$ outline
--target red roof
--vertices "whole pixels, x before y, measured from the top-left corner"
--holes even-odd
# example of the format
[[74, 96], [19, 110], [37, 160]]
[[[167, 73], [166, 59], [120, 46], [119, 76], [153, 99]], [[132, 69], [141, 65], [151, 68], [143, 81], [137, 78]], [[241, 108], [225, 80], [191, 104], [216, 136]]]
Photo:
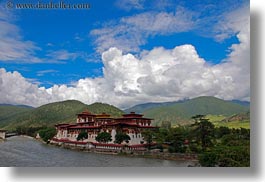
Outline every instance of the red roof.
[[133, 126], [138, 126], [138, 125], [134, 123], [122, 122], [111, 122], [113, 123], [108, 123], [105, 125], [111, 125], [109, 126], [114, 125], [119, 125], [119, 124]]
[[79, 115], [84, 115], [91, 116], [95, 116], [97, 115], [93, 114], [86, 109], [86, 111], [85, 109], [82, 113], [76, 114]]
[[78, 122], [77, 124], [83, 125], [82, 124], [95, 123], [95, 121], [87, 121], [83, 122]]
[[67, 128], [72, 126], [76, 126], [76, 124], [58, 124], [54, 126], [56, 127], [63, 128]]
[[93, 128], [99, 128], [102, 126], [72, 126], [67, 128], [72, 129], [93, 129], [91, 128], [95, 129]]
[[109, 114], [107, 114], [103, 112], [104, 113], [96, 115], [97, 118], [105, 118], [112, 119]]
[[115, 122], [113, 123], [109, 123], [106, 125], [119, 125], [120, 123], [120, 125], [135, 126], [141, 128], [158, 128], [154, 126], [142, 126], [134, 123], [122, 122]]
[[123, 117], [128, 118], [129, 116], [129, 118], [133, 117], [138, 118], [142, 118], [143, 115], [141, 114], [136, 114], [135, 112], [131, 112], [128, 114], [123, 114]]
[[[128, 146], [130, 147], [144, 147], [148, 145], [146, 144], [137, 144], [133, 145]], [[152, 145], [152, 144], [151, 143], [151, 145]]]
[[114, 118], [114, 120], [129, 120], [136, 119], [149, 120], [153, 120], [153, 119], [141, 117], [122, 117], [120, 118]]
[[62, 124], [57, 124], [54, 126], [61, 126], [65, 125], [69, 125], [71, 124], [60, 123]]

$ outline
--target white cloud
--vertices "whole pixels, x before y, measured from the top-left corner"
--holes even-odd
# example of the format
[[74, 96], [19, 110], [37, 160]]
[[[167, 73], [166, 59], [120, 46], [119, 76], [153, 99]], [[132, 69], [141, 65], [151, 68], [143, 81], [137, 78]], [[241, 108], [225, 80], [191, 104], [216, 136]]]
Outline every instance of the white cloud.
[[[41, 50], [34, 42], [26, 40], [23, 38], [21, 30], [15, 25], [13, 16], [12, 12], [5, 10], [0, 6], [0, 35], [0, 61], [5, 62], [28, 63], [44, 63], [42, 62], [49, 63], [62, 63], [63, 61], [76, 59], [79, 55], [80, 58], [84, 53], [74, 53], [63, 49], [59, 50], [48, 51], [45, 57], [40, 58], [35, 55], [36, 51]], [[50, 47], [55, 46], [51, 43], [48, 43], [47, 46]]]
[[19, 29], [15, 24], [11, 23], [9, 23], [13, 20], [12, 15], [12, 13], [7, 11], [4, 9], [0, 7], [1, 12], [0, 15], [0, 61], [6, 61], [27, 62], [33, 62], [31, 63], [41, 62], [41, 60], [33, 55], [35, 51], [41, 49], [35, 45], [34, 42], [30, 41], [24, 40]]
[[[224, 63], [216, 66], [216, 70], [218, 70], [220, 75], [227, 74], [233, 79], [231, 85], [238, 85], [238, 89], [236, 93], [232, 91], [229, 98], [240, 97], [246, 100], [250, 100], [250, 15], [248, 6], [244, 6], [234, 11], [229, 13], [224, 16], [224, 20], [219, 22], [220, 27], [219, 30], [220, 34], [216, 38], [225, 38], [232, 35], [234, 33], [237, 37], [240, 43], [238, 44], [233, 44], [230, 48], [232, 52], [228, 56]], [[227, 85], [229, 88], [229, 81]]]
[[37, 76], [44, 76], [46, 74], [51, 74], [59, 72], [57, 70], [49, 69], [47, 70], [45, 70], [37, 71]]
[[[204, 59], [199, 57], [194, 46], [190, 45], [184, 45], [178, 46], [173, 49], [166, 49], [162, 47], [158, 47], [148, 51], [142, 51], [138, 58], [131, 54], [122, 52], [121, 49], [113, 47], [102, 53], [102, 60], [104, 65], [102, 77], [81, 79], [69, 86], [65, 85], [55, 85], [49, 89], [40, 88], [36, 85], [29, 82], [21, 75], [17, 72], [8, 72], [4, 69], [0, 69], [0, 90], [1, 92], [0, 103], [7, 103], [26, 104], [36, 106], [50, 102], [71, 99], [76, 99], [89, 104], [95, 102], [104, 102], [124, 108], [140, 103], [149, 102], [157, 102], [172, 101], [187, 98], [191, 98], [204, 95], [213, 96], [225, 99], [233, 99], [250, 100], [250, 60], [249, 56], [250, 52], [249, 41], [249, 14], [245, 11], [240, 9], [226, 15], [227, 24], [220, 22], [224, 27], [229, 27], [219, 31], [223, 34], [230, 34], [232, 30], [237, 36], [240, 43], [231, 45], [231, 52], [224, 61], [216, 65], [209, 65]], [[239, 15], [246, 17], [241, 21], [237, 21]], [[157, 28], [147, 27], [155, 31], [159, 28], [153, 26]]]
[[44, 103], [49, 103], [47, 102], [52, 101], [50, 95], [46, 93], [45, 89], [44, 88], [40, 88], [35, 84], [30, 83], [30, 82], [23, 77], [20, 73], [16, 72], [16, 71], [12, 73], [8, 71], [7, 73], [5, 69], [0, 69], [0, 93], [1, 91], [0, 103], [20, 104], [33, 105], [33, 106], [40, 105]]
[[48, 58], [45, 58], [46, 62], [51, 62], [55, 63], [58, 62], [60, 63], [61, 61], [72, 60], [76, 59], [79, 56], [81, 56], [77, 53], [69, 52], [69, 51], [62, 49], [61, 50], [51, 51], [45, 56]]
[[[249, 23], [247, 24], [245, 23], [249, 22], [250, 16], [250, 12], [249, 5], [243, 5], [243, 6], [231, 12], [226, 12], [222, 15], [220, 16], [218, 21], [215, 25], [213, 29], [215, 33], [215, 36], [216, 40], [221, 41], [232, 36], [236, 33], [247, 33], [247, 30], [249, 33]], [[241, 36], [241, 39], [239, 38], [240, 41], [243, 41]]]
[[135, 9], [137, 10], [142, 9], [144, 8], [144, 4], [145, 0], [117, 0], [115, 3], [115, 4], [117, 7], [126, 11], [129, 11]]
[[95, 29], [90, 32], [90, 35], [95, 38], [95, 44], [97, 47], [97, 51], [101, 53], [105, 51], [111, 47], [116, 47], [126, 52], [134, 52], [139, 51], [139, 46], [144, 45], [150, 36], [161, 35], [166, 35], [174, 33], [183, 32], [187, 31], [192, 29], [194, 25], [194, 21], [193, 12], [187, 10], [182, 7], [177, 7], [174, 12], [157, 12], [153, 11], [142, 13], [137, 14], [132, 16], [122, 18], [117, 21], [111, 21], [104, 24], [102, 28]]
[[[104, 64], [103, 77], [93, 79], [89, 78], [81, 79], [70, 87], [63, 85], [55, 85], [49, 89], [39, 88], [32, 84], [27, 83], [23, 77], [17, 72], [9, 73], [2, 69], [1, 79], [6, 83], [10, 83], [16, 80], [20, 80], [19, 87], [0, 84], [3, 94], [1, 102], [5, 101], [4, 98], [16, 98], [16, 94], [20, 95], [20, 100], [15, 100], [25, 104], [36, 105], [56, 101], [70, 99], [76, 99], [86, 103], [101, 102], [106, 102], [124, 108], [136, 104], [146, 102], [157, 102], [178, 100], [189, 97], [196, 97], [202, 95], [211, 95], [226, 99], [241, 99], [250, 94], [243, 84], [246, 80], [241, 77], [243, 70], [232, 62], [228, 62], [213, 66], [207, 65], [204, 59], [200, 58], [192, 45], [178, 46], [171, 50], [167, 50], [163, 48], [156, 48], [148, 52], [143, 53], [141, 59], [138, 59], [131, 54], [122, 54], [122, 51], [116, 48], [111, 48], [102, 54], [102, 59]], [[19, 91], [13, 92], [9, 92], [10, 89]], [[12, 81], [10, 77], [14, 78]], [[31, 94], [28, 94], [29, 90]]]

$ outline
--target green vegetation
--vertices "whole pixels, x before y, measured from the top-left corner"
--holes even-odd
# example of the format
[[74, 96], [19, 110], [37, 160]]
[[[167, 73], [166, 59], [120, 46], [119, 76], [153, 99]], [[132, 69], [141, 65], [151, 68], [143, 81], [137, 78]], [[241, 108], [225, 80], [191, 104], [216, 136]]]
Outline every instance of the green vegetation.
[[130, 137], [130, 136], [125, 133], [120, 133], [122, 132], [118, 133], [115, 135], [115, 143], [121, 144], [123, 141], [126, 141], [127, 144], [131, 138]]
[[102, 103], [92, 103], [94, 104], [88, 105], [85, 107], [91, 112], [95, 114], [100, 114], [105, 113], [109, 114], [113, 117], [121, 117], [124, 112], [116, 107], [113, 106], [108, 104]]
[[219, 140], [217, 141], [214, 147], [204, 153], [200, 154], [199, 159], [200, 162], [202, 166], [206, 166], [211, 167], [211, 166], [230, 167], [246, 167], [250, 166], [250, 131], [251, 130], [242, 128], [240, 129], [229, 129], [226, 127], [219, 127], [221, 128], [217, 128], [216, 137]]
[[168, 129], [172, 128], [171, 127], [171, 122], [169, 121], [162, 121], [161, 126], [161, 128]]
[[134, 112], [138, 113], [142, 113], [146, 110], [159, 107], [162, 106], [167, 106], [182, 102], [184, 101], [179, 101], [177, 102], [170, 102], [154, 103], [149, 103], [139, 104], [125, 110], [123, 110], [127, 113]]
[[233, 116], [226, 117], [222, 115], [208, 115], [205, 117], [217, 127], [226, 126], [224, 127], [233, 128], [245, 128], [249, 129], [250, 127], [250, 121], [249, 112], [244, 112], [246, 113], [242, 113], [231, 115]]
[[[157, 142], [157, 147], [161, 152], [186, 153], [194, 153], [199, 155], [199, 161], [202, 166], [250, 166], [250, 122], [249, 105], [241, 105], [232, 101], [226, 101], [212, 97], [201, 97], [193, 99], [179, 102], [161, 104], [151, 103], [143, 105], [145, 117], [153, 118], [156, 122], [155, 125], [159, 124], [162, 127], [153, 131], [147, 130], [142, 133], [149, 149], [153, 148], [152, 142]], [[120, 117], [124, 112], [113, 106], [107, 104], [97, 103], [87, 105], [75, 100], [47, 104], [37, 108], [33, 108], [21, 106], [0, 105], [0, 127], [17, 133], [35, 137], [38, 132], [42, 139], [47, 142], [55, 135], [55, 130], [54, 125], [60, 123], [69, 123], [74, 122], [76, 118], [76, 114], [88, 109], [91, 113], [99, 114], [104, 112], [110, 114], [114, 117]], [[102, 132], [96, 138], [97, 141], [106, 143], [112, 140], [110, 133]], [[122, 133], [118, 133], [115, 138], [115, 143], [119, 143], [130, 140], [129, 136]], [[83, 140], [87, 138], [87, 132], [81, 132], [76, 140]]]
[[96, 141], [106, 143], [111, 141], [112, 139], [111, 134], [106, 132], [102, 132], [98, 134], [96, 138]]
[[250, 121], [248, 120], [244, 121], [240, 121], [224, 122], [217, 122], [213, 123], [216, 127], [220, 127], [223, 126], [231, 128], [245, 128], [249, 129], [250, 127]]
[[173, 128], [168, 129], [162, 128], [156, 131], [149, 133], [149, 135], [157, 144], [158, 149], [168, 150], [168, 152], [185, 153], [194, 153], [199, 155], [199, 161], [202, 166], [213, 167], [211, 166], [230, 167], [246, 167], [250, 166], [250, 130], [243, 128], [237, 129], [233, 128], [233, 129], [223, 126], [219, 127], [215, 127], [204, 115], [197, 115], [193, 117], [194, 123], [190, 125], [180, 126]]
[[143, 137], [146, 142], [148, 145], [148, 149], [150, 150], [151, 149], [151, 145], [153, 141], [153, 138], [155, 138], [155, 133], [154, 132], [149, 130], [146, 130], [142, 132]]
[[11, 121], [18, 117], [22, 114], [32, 110], [34, 108], [23, 106], [6, 105], [0, 105], [0, 128], [1, 128], [7, 125]]
[[143, 114], [147, 117], [155, 119], [155, 124], [161, 125], [162, 121], [171, 121], [171, 125], [179, 125], [177, 124], [183, 125], [192, 123], [191, 117], [195, 115], [201, 114], [205, 115], [209, 114], [214, 115], [222, 115], [226, 117], [239, 113], [241, 113], [249, 111], [249, 106], [242, 105], [235, 103], [231, 101], [226, 101], [213, 97], [208, 97], [200, 97], [185, 101], [177, 103], [171, 105], [161, 106], [149, 109], [143, 111]]
[[39, 131], [39, 134], [43, 141], [47, 142], [53, 138], [56, 134], [56, 130], [53, 126], [52, 128], [46, 128]]
[[82, 140], [83, 142], [83, 140], [88, 138], [88, 133], [85, 131], [81, 131], [78, 136], [77, 139], [77, 141]]
[[[238, 113], [243, 113], [249, 111], [249, 105], [241, 105], [232, 101], [226, 101], [212, 97], [199, 97], [194, 99], [179, 102], [153, 103], [142, 104], [134, 107], [133, 108], [140, 112], [141, 108], [145, 117], [153, 118], [155, 122], [151, 124], [166, 127], [191, 124], [192, 123], [191, 116], [198, 114], [207, 114], [208, 119], [217, 127], [222, 126], [227, 126], [231, 128], [249, 128], [249, 119], [241, 120], [228, 120], [231, 115], [233, 116]], [[110, 114], [114, 117], [120, 117], [124, 112], [117, 108], [108, 104], [98, 103], [87, 105], [81, 102], [74, 100], [67, 100], [69, 101], [58, 102], [47, 104], [37, 108], [33, 108], [22, 106], [16, 106], [4, 105], [0, 106], [0, 128], [14, 131], [18, 127], [29, 127], [33, 128], [46, 127], [51, 127], [59, 123], [69, 123], [74, 122], [76, 118], [76, 114], [88, 109], [91, 113], [100, 114], [103, 112]]]
[[213, 148], [209, 151], [200, 155], [199, 160], [201, 165], [207, 167], [212, 167], [216, 166], [221, 167], [249, 167], [250, 165], [250, 150], [249, 146], [229, 146], [221, 145]]
[[214, 126], [209, 120], [204, 118], [204, 115], [197, 115], [191, 118], [195, 120], [195, 123], [190, 126], [193, 127], [193, 131], [192, 133], [196, 140], [196, 142], [200, 144], [203, 151], [205, 151], [207, 148], [208, 147], [212, 146], [212, 140], [214, 133]]
[[[14, 115], [16, 117], [11, 117], [6, 121], [2, 127], [3, 129], [12, 130], [16, 130], [17, 127], [37, 128], [52, 127], [56, 124], [61, 123], [70, 123], [75, 122], [76, 118], [76, 114], [81, 112], [87, 109], [91, 112], [96, 114], [100, 114], [104, 112], [112, 115], [113, 116], [120, 116], [124, 113], [119, 109], [111, 105], [100, 103], [96, 103], [89, 105], [84, 104], [81, 102], [73, 100], [67, 100], [69, 101], [58, 102], [47, 104], [37, 108], [33, 109], [29, 109], [25, 112]], [[1, 119], [0, 123], [2, 123]], [[2, 111], [5, 112], [5, 110]], [[0, 110], [1, 112], [1, 107]]]
[[45, 127], [31, 127], [23, 126], [19, 126], [14, 130], [11, 131], [15, 132], [20, 135], [27, 135], [33, 137], [35, 137], [37, 133], [41, 130], [47, 128]]

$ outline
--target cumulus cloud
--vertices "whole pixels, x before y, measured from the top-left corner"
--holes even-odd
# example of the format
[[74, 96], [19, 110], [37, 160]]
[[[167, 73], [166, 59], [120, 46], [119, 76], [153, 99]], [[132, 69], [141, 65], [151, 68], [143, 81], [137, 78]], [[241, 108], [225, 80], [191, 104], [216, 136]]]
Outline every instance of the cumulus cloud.
[[240, 43], [238, 44], [233, 44], [230, 48], [231, 52], [222, 64], [216, 66], [216, 71], [218, 76], [223, 74], [222, 72], [231, 74], [228, 76], [227, 74], [227, 79], [233, 81], [230, 81], [232, 85], [238, 85], [238, 89], [236, 93], [232, 91], [231, 92], [229, 100], [235, 97], [240, 97], [246, 100], [250, 100], [250, 41], [250, 21], [249, 6], [244, 6], [236, 10], [225, 15], [223, 20], [218, 23], [220, 25], [218, 29], [220, 33], [216, 37], [222, 39], [232, 35], [232, 32], [236, 33], [236, 37], [237, 37]]
[[[103, 102], [115, 105], [119, 107], [124, 108], [137, 104], [147, 102], [157, 102], [172, 101], [187, 98], [191, 98], [204, 95], [215, 96], [224, 99], [231, 99], [250, 100], [250, 70], [249, 21], [249, 14], [242, 9], [226, 14], [226, 21], [219, 21], [220, 25], [227, 28], [220, 29], [220, 35], [231, 35], [231, 30], [237, 37], [240, 43], [231, 45], [231, 51], [225, 60], [218, 64], [212, 65], [198, 55], [195, 47], [189, 44], [178, 46], [172, 49], [166, 49], [162, 47], [157, 47], [149, 51], [142, 51], [137, 58], [132, 54], [124, 52], [115, 46], [102, 53], [103, 69], [103, 76], [94, 78], [85, 78], [79, 80], [71, 86], [63, 85], [55, 85], [47, 89], [31, 83], [25, 79], [22, 75], [17, 72], [8, 72], [4, 69], [0, 69], [0, 90], [1, 92], [0, 103], [24, 104], [36, 106], [51, 102], [72, 99], [79, 100], [88, 104], [95, 102]], [[156, 31], [157, 26], [147, 28]], [[238, 16], [245, 16], [239, 20]]]
[[8, 71], [7, 73], [5, 69], [0, 69], [0, 91], [1, 95], [0, 99], [0, 103], [20, 104], [24, 104], [28, 105], [37, 106], [47, 102], [51, 101], [51, 98], [49, 94], [47, 94], [44, 88], [39, 88], [38, 85], [30, 83], [30, 82], [19, 73], [15, 71], [13, 73], [9, 72]]
[[[81, 79], [70, 87], [63, 85], [55, 85], [49, 89], [39, 88], [35, 85], [28, 83], [18, 72], [10, 73], [2, 69], [1, 82], [0, 86], [3, 96], [0, 101], [14, 101], [15, 96], [18, 95], [15, 103], [26, 103], [32, 105], [37, 105], [54, 101], [70, 99], [76, 99], [86, 103], [101, 102], [106, 102], [124, 108], [128, 107], [135, 104], [146, 102], [157, 102], [178, 100], [189, 97], [190, 98], [202, 95], [211, 95], [226, 99], [242, 99], [242, 97], [249, 96], [249, 92], [245, 87], [245, 80], [241, 78], [244, 70], [239, 67], [232, 61], [213, 66], [207, 64], [205, 60], [199, 57], [195, 49], [192, 45], [182, 45], [170, 50], [165, 49], [161, 47], [143, 53], [139, 60], [131, 54], [123, 54], [122, 51], [116, 48], [111, 48], [102, 54], [102, 59], [104, 64], [103, 73], [103, 77]], [[14, 86], [10, 86], [7, 84], [16, 81], [20, 87]], [[9, 92], [10, 88], [13, 92]]]

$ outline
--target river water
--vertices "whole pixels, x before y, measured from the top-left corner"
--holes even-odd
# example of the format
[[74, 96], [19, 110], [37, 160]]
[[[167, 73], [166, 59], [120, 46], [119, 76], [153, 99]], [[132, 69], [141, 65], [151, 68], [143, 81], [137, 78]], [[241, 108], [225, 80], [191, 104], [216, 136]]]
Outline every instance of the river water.
[[0, 166], [9, 167], [15, 166], [20, 167], [33, 167], [37, 166], [44, 167], [122, 167], [126, 166], [131, 167], [184, 167], [189, 165], [189, 162], [181, 161], [174, 161], [155, 159], [141, 158], [131, 157], [112, 155], [100, 154], [77, 151], [61, 148], [44, 144], [31, 138], [21, 136], [17, 136], [6, 139], [8, 140], [0, 143]]

